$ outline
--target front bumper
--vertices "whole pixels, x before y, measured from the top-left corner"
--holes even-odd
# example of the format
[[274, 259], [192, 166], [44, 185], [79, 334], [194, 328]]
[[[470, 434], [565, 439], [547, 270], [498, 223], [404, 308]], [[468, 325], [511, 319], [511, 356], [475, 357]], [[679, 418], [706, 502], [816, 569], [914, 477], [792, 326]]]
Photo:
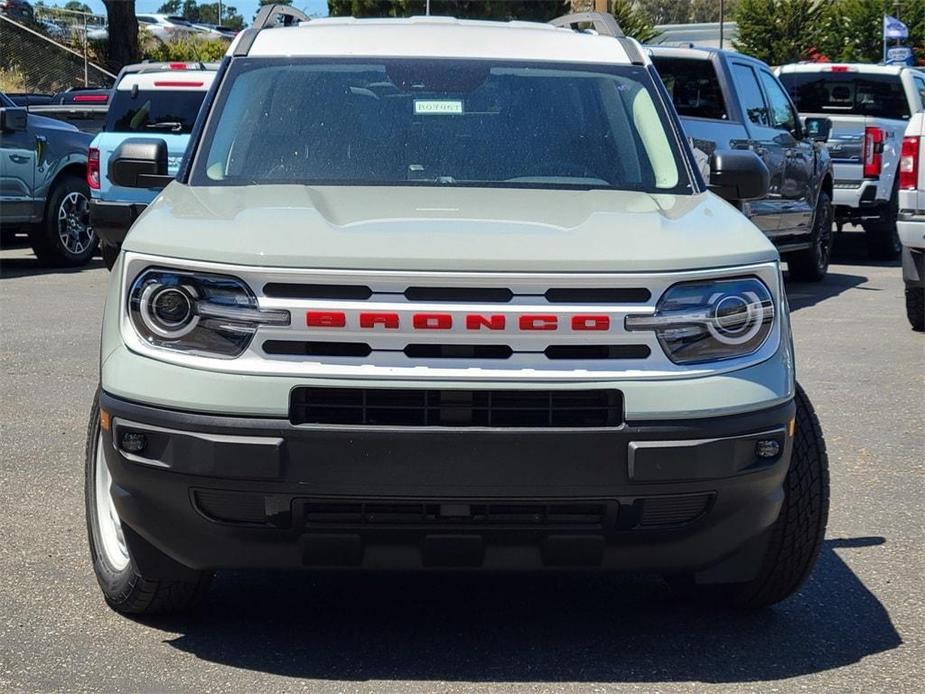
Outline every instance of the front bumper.
[[[618, 427], [595, 429], [501, 429], [292, 425], [288, 419], [203, 415], [136, 404], [102, 393], [100, 406], [112, 416], [111, 430], [104, 433], [104, 451], [113, 479], [113, 496], [134, 554], [136, 535], [172, 559], [190, 568], [478, 569], [519, 570], [594, 568], [610, 570], [705, 571], [716, 580], [746, 580], [756, 568], [753, 548], [763, 545], [766, 530], [778, 516], [791, 450], [792, 401], [760, 411], [724, 417], [674, 421], [630, 421]], [[141, 453], [129, 454], [114, 446], [126, 432], [144, 434], [148, 445]], [[756, 441], [769, 439], [778, 442], [781, 452], [771, 459], [756, 456]]]
[[148, 205], [141, 203], [110, 202], [92, 199], [89, 204], [91, 224], [101, 241], [112, 246], [119, 246], [123, 243], [128, 231], [134, 222]]

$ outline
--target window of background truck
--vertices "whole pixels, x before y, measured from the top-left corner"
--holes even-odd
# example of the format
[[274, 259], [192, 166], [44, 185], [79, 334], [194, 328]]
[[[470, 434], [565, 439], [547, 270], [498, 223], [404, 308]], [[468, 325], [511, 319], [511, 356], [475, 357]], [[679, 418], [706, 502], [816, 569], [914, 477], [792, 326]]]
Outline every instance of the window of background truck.
[[797, 118], [790, 101], [782, 87], [771, 74], [762, 70], [759, 74], [769, 101], [769, 113], [771, 127], [782, 129], [792, 133], [797, 131]]
[[925, 110], [925, 78], [914, 77], [913, 80], [914, 89], [918, 96], [919, 100], [919, 105], [920, 109]]
[[186, 134], [190, 133], [205, 95], [204, 91], [139, 90], [135, 92], [128, 90], [116, 90], [108, 110], [105, 128], [105, 132], [127, 132], [151, 135], [164, 134]]
[[409, 185], [544, 188], [597, 188], [662, 192], [690, 192], [690, 184], [676, 140], [656, 97], [651, 77], [643, 67], [507, 63], [483, 60], [409, 59], [328, 61], [254, 58], [236, 60], [230, 68], [194, 164], [191, 179], [193, 185], [301, 184], [312, 185]]
[[785, 72], [779, 77], [801, 113], [824, 113], [838, 115], [860, 115], [892, 119], [908, 119], [910, 115], [908, 102], [899, 76], [890, 74], [861, 74], [854, 72]]
[[761, 91], [755, 71], [749, 66], [737, 62], [732, 68], [735, 82], [743, 110], [750, 122], [765, 127], [770, 127], [770, 121], [768, 108]]
[[679, 116], [724, 120], [728, 119], [726, 106], [715, 68], [711, 60], [654, 56], [652, 59], [671, 97]]

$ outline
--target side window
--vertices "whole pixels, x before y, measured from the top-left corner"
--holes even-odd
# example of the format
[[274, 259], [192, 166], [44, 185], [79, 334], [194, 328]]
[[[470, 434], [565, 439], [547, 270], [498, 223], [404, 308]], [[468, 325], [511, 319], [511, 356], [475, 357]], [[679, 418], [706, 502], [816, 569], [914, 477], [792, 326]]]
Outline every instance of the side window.
[[726, 106], [713, 62], [708, 60], [654, 56], [653, 61], [662, 80], [680, 116], [727, 120]]
[[769, 113], [760, 88], [756, 74], [752, 68], [744, 64], [736, 63], [732, 67], [735, 81], [742, 108], [748, 119], [754, 124], [766, 127], [770, 127]]
[[760, 76], [767, 95], [770, 107], [770, 117], [771, 127], [781, 129], [793, 133], [797, 131], [797, 118], [790, 101], [783, 89], [774, 77], [769, 73], [762, 70]]
[[914, 77], [913, 83], [916, 92], [919, 98], [919, 107], [925, 112], [925, 79], [917, 77]]

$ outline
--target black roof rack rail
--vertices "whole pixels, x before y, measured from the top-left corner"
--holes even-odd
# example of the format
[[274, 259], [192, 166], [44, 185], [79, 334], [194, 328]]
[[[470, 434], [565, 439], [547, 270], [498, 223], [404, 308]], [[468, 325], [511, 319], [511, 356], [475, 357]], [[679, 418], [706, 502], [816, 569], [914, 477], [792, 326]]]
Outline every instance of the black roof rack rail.
[[303, 12], [288, 5], [276, 4], [270, 4], [262, 7], [258, 12], [251, 27], [244, 30], [241, 34], [233, 54], [236, 57], [247, 56], [258, 34], [262, 29], [266, 29], [283, 26], [291, 26], [297, 23], [310, 21], [310, 17]]
[[598, 12], [583, 12], [563, 15], [548, 22], [553, 26], [577, 29], [582, 24], [590, 24], [594, 31], [601, 35], [617, 38], [623, 38], [625, 35], [615, 17], [609, 14]]
[[288, 5], [280, 4], [271, 4], [263, 6], [258, 12], [252, 26], [257, 29], [271, 28], [277, 26], [288, 26], [303, 21], [310, 21], [310, 17], [303, 12]]

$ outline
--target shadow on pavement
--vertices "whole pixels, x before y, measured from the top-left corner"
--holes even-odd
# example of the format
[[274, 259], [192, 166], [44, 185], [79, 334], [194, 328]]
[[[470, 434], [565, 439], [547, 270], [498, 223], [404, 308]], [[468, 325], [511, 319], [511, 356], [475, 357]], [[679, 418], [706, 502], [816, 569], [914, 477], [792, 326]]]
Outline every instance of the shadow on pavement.
[[24, 249], [28, 255], [17, 254], [10, 256], [4, 255], [0, 256], [0, 280], [12, 278], [53, 274], [72, 274], [87, 270], [105, 267], [104, 263], [97, 252], [88, 264], [78, 267], [51, 267], [41, 265], [32, 253], [27, 236], [19, 235], [14, 239], [5, 239], [2, 246], [2, 251]]
[[848, 227], [842, 232], [836, 234], [832, 252], [832, 262], [836, 264], [861, 265], [880, 267], [901, 267], [900, 259], [885, 261], [871, 259], [868, 255], [864, 231], [857, 227]]
[[859, 286], [869, 281], [867, 276], [834, 272], [831, 268], [825, 278], [819, 282], [798, 282], [790, 280], [785, 272], [785, 287], [791, 311], [795, 311], [812, 306], [839, 295], [846, 291], [854, 289], [865, 291], [878, 291], [880, 290]]
[[643, 577], [570, 576], [356, 575], [316, 575], [293, 573], [220, 573], [203, 613], [188, 622], [146, 622], [152, 626], [184, 634], [167, 643], [206, 661], [285, 676], [331, 680], [421, 680], [525, 682], [654, 682], [661, 681], [750, 682], [781, 679], [838, 668], [902, 644], [884, 607], [835, 552], [872, 551], [886, 540], [873, 537], [826, 541], [815, 574], [799, 594], [776, 608], [748, 615], [687, 604], [676, 599], [660, 581]]

